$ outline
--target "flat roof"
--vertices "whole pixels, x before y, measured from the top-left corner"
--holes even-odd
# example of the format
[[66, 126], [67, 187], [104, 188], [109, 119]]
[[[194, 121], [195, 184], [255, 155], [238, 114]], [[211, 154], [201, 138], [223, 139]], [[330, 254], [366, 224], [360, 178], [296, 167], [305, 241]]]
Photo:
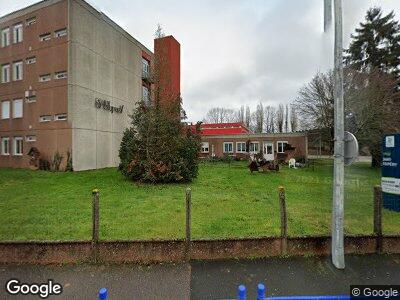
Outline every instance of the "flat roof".
[[306, 137], [308, 133], [304, 132], [292, 132], [290, 133], [261, 133], [257, 134], [251, 133], [243, 134], [239, 134], [229, 135], [231, 134], [225, 135], [210, 135], [202, 136], [202, 138], [213, 139], [219, 139], [240, 138], [248, 138], [246, 139], [253, 138], [258, 138], [279, 137]]

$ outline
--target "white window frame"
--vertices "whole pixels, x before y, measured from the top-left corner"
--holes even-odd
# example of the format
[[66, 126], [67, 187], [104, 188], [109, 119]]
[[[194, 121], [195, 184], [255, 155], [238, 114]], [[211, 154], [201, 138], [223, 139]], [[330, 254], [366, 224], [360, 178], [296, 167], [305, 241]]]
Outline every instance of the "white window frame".
[[[260, 151], [260, 144], [257, 140], [256, 142], [250, 142], [249, 148], [249, 152], [252, 153], [259, 153]], [[256, 148], [252, 146], [254, 145], [257, 145], [257, 150], [253, 150]]]
[[66, 79], [67, 77], [67, 71], [59, 71], [61, 72], [56, 72], [54, 75], [54, 79], [58, 80], [62, 79]]
[[13, 63], [13, 81], [18, 81], [23, 79], [23, 61], [17, 61]]
[[144, 102], [146, 105], [150, 105], [150, 92], [147, 86], [142, 85], [142, 98]]
[[2, 83], [6, 83], [10, 82], [10, 64], [4, 64], [6, 65], [2, 65], [1, 70], [1, 81]]
[[67, 28], [63, 28], [58, 30], [57, 29], [54, 33], [54, 37], [57, 38], [59, 38], [65, 36], [67, 36], [68, 32], [67, 33]]
[[42, 42], [51, 40], [51, 33], [47, 33], [39, 35], [39, 41], [41, 41]]
[[23, 25], [24, 24], [20, 23], [13, 26], [13, 42], [14, 44], [19, 43], [23, 41]]
[[149, 78], [150, 72], [150, 63], [147, 59], [142, 57], [142, 76], [147, 78], [148, 76]]
[[18, 118], [22, 118], [23, 116], [23, 99], [14, 99], [13, 102], [13, 119]]
[[52, 116], [50, 115], [43, 115], [39, 117], [39, 122], [44, 123], [44, 122], [48, 122], [52, 121]]
[[[16, 156], [22, 156], [23, 154], [23, 137], [19, 136], [17, 136], [13, 138], [13, 155]], [[17, 146], [18, 142], [21, 142], [21, 147], [19, 147]], [[17, 150], [21, 150], [19, 151], [17, 153]], [[21, 149], [18, 149], [19, 148]]]
[[54, 121], [67, 121], [67, 114], [65, 113], [61, 113], [63, 114], [56, 114], [54, 118]]
[[1, 45], [2, 47], [6, 47], [10, 45], [10, 29], [8, 26], [7, 28], [3, 28], [1, 31]]
[[31, 56], [33, 57], [29, 57], [25, 59], [25, 63], [28, 65], [30, 65], [36, 63], [36, 56]]
[[[224, 142], [223, 145], [223, 153], [231, 153], [235, 152], [233, 150], [233, 142]], [[226, 145], [230, 145], [231, 150], [228, 149], [228, 151], [226, 151]]]
[[[287, 142], [289, 141], [277, 141], [277, 153], [284, 153], [284, 145], [289, 143]], [[281, 144], [283, 145], [282, 148], [283, 151], [279, 151], [280, 145]]]
[[[246, 150], [247, 143], [243, 141], [239, 141], [237, 142], [236, 143], [236, 152], [239, 153], [244, 153], [248, 152]], [[243, 150], [243, 146], [244, 144], [244, 148]], [[239, 150], [239, 146], [241, 146], [240, 148]]]
[[9, 119], [10, 117], [10, 109], [11, 107], [9, 99], [1, 102], [1, 118], [2, 120]]
[[202, 142], [201, 147], [201, 153], [209, 153], [209, 142]]
[[35, 16], [33, 17], [26, 19], [25, 23], [26, 27], [36, 24], [36, 18]]
[[[1, 137], [1, 155], [10, 155], [10, 138], [8, 137]], [[7, 147], [5, 147], [5, 142], [7, 142]]]
[[34, 135], [27, 135], [25, 138], [26, 142], [36, 142], [36, 136]]
[[39, 82], [47, 82], [51, 81], [51, 74], [43, 74], [45, 75], [40, 75], [39, 78]]
[[35, 103], [36, 101], [36, 95], [30, 95], [32, 96], [28, 96], [24, 99], [26, 99], [26, 103]]

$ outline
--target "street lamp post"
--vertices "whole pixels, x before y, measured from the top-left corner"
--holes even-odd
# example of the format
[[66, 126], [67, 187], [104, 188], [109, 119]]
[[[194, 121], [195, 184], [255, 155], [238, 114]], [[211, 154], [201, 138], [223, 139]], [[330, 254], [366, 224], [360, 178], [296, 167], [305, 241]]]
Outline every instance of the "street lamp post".
[[[334, 43], [334, 168], [333, 191], [332, 226], [332, 240], [331, 244], [332, 258], [332, 263], [339, 269], [344, 269], [345, 265], [344, 256], [344, 231], [343, 227], [344, 219], [344, 134], [344, 108], [343, 85], [343, 54], [342, 9], [342, 0], [334, 0], [334, 34], [335, 38]], [[326, 31], [329, 27], [329, 23], [331, 19], [331, 0], [324, 0], [325, 17], [324, 22], [324, 30]]]

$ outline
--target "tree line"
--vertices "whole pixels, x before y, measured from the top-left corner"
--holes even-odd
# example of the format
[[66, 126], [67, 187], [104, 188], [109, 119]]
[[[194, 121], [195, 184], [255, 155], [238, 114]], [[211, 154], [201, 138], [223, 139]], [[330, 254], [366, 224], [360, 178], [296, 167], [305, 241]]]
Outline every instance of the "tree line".
[[[344, 50], [344, 76], [345, 128], [356, 136], [361, 147], [368, 149], [372, 157], [372, 166], [379, 166], [381, 159], [381, 142], [384, 135], [400, 131], [400, 27], [399, 22], [394, 20], [395, 14], [392, 12], [384, 16], [380, 8], [375, 7], [368, 10], [365, 17], [365, 22], [361, 22], [352, 35], [349, 48]], [[324, 73], [318, 72], [311, 81], [302, 87], [299, 91], [295, 104], [304, 128], [318, 132], [330, 145], [331, 151], [333, 151], [334, 127], [334, 75], [332, 70]]]
[[294, 104], [279, 104], [277, 107], [269, 105], [265, 105], [260, 101], [253, 112], [251, 110], [249, 106], [242, 106], [237, 110], [221, 107], [214, 107], [208, 111], [203, 121], [205, 123], [222, 123], [241, 122], [254, 133], [260, 133], [264, 132], [269, 133], [273, 133], [294, 132], [299, 130], [299, 119], [297, 109]]

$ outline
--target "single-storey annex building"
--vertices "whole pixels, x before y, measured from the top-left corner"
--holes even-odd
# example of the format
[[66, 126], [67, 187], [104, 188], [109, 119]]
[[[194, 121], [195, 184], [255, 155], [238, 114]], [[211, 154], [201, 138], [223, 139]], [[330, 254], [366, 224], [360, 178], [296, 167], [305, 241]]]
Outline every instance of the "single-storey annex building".
[[264, 158], [268, 161], [276, 160], [283, 161], [288, 161], [290, 158], [303, 159], [307, 158], [308, 152], [308, 147], [307, 134], [304, 132], [278, 133], [260, 133], [258, 134], [252, 133], [241, 123], [222, 123], [218, 124], [201, 124], [201, 136], [202, 142], [201, 157], [221, 157], [225, 155], [240, 158], [245, 158], [250, 155], [254, 155], [258, 153], [262, 153]]

